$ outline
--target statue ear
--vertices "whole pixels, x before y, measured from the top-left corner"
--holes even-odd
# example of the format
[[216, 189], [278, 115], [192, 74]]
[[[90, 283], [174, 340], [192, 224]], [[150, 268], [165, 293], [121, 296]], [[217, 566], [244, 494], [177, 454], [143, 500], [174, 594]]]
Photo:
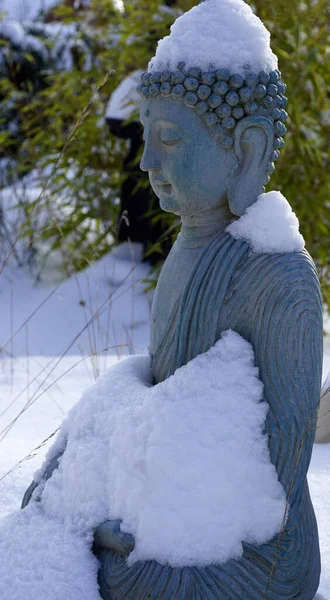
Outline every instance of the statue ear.
[[239, 165], [237, 174], [228, 191], [228, 201], [230, 210], [234, 215], [239, 216], [243, 215], [247, 208], [254, 203], [257, 198], [262, 192], [266, 174], [266, 170], [273, 150], [274, 132], [273, 125], [270, 120], [264, 117], [252, 116], [243, 119], [237, 123], [234, 136], [234, 149]]

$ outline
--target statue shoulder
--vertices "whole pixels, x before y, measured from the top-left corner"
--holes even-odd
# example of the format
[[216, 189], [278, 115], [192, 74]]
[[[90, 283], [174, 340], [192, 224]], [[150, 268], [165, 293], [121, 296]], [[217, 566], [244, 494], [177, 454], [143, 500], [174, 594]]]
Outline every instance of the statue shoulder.
[[320, 285], [316, 267], [310, 255], [306, 250], [297, 252], [278, 254], [259, 254], [251, 253], [248, 258], [242, 274], [244, 278], [254, 277], [254, 287], [260, 288], [264, 294], [271, 291], [275, 301], [279, 303], [279, 299], [292, 302], [305, 299], [308, 304], [313, 297], [319, 310], [322, 312], [322, 302]]
[[254, 339], [257, 331], [267, 331], [269, 336], [271, 330], [277, 338], [285, 327], [292, 332], [294, 328], [300, 329], [308, 323], [317, 337], [322, 337], [323, 320], [322, 299], [320, 285], [315, 264], [308, 253], [304, 250], [299, 252], [280, 254], [259, 254], [250, 252], [244, 255], [243, 259], [233, 273], [224, 304], [225, 316], [224, 326], [230, 325], [250, 341]]

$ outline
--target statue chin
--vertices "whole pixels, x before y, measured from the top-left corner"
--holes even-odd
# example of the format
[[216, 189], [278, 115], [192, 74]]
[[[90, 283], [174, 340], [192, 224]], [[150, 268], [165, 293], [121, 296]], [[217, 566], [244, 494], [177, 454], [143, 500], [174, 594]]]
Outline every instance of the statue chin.
[[149, 175], [151, 187], [156, 196], [158, 197], [161, 209], [166, 212], [170, 212], [178, 214], [177, 212], [178, 208], [178, 203], [173, 193], [173, 186], [170, 184], [159, 183], [153, 180], [153, 178]]
[[172, 194], [160, 194], [158, 193], [159, 200], [161, 209], [167, 212], [173, 213], [179, 215], [179, 209], [178, 202], [177, 202]]

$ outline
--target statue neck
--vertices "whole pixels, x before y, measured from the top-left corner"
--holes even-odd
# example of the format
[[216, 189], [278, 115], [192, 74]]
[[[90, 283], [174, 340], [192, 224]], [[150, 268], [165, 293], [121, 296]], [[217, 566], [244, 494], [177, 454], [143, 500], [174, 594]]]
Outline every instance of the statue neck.
[[181, 232], [178, 239], [180, 244], [189, 247], [201, 247], [214, 235], [223, 233], [227, 227], [233, 220], [234, 218], [228, 207], [222, 207], [217, 209], [199, 214], [181, 218], [182, 222]]

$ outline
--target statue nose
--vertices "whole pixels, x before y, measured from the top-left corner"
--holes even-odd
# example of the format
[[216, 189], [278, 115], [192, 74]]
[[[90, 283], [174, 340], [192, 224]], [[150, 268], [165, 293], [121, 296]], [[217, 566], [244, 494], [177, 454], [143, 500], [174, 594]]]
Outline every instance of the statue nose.
[[155, 171], [159, 171], [161, 164], [161, 158], [159, 152], [153, 147], [151, 143], [145, 142], [144, 151], [140, 162], [140, 166], [141, 170], [146, 172]]

